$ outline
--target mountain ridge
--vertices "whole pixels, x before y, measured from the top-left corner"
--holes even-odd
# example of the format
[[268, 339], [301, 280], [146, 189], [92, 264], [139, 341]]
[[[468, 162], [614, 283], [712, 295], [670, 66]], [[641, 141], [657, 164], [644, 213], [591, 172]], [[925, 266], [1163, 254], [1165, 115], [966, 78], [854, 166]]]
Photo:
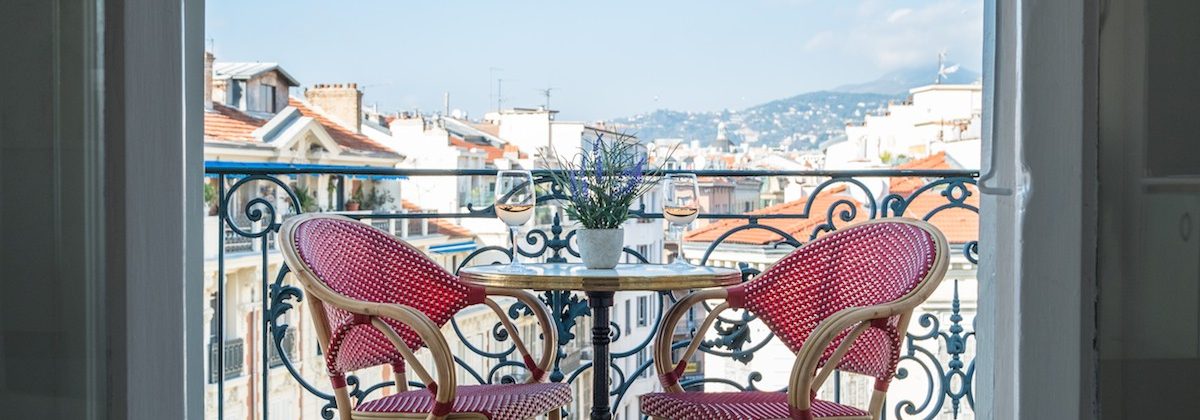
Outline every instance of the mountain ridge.
[[[939, 70], [938, 66], [923, 66], [892, 71], [872, 81], [861, 83], [842, 85], [830, 90], [839, 92], [860, 93], [870, 93], [905, 94], [912, 88], [935, 83]], [[950, 67], [957, 68], [957, 71], [951, 72], [942, 77], [941, 84], [968, 84], [978, 82], [981, 76], [978, 72], [955, 65]]]
[[[910, 88], [933, 84], [938, 68], [919, 67], [894, 71], [868, 82], [838, 86], [832, 89], [807, 92], [766, 102], [739, 110], [727, 109], [716, 111], [681, 111], [662, 109], [606, 121], [616, 129], [630, 132], [645, 140], [676, 138], [708, 145], [716, 138], [718, 124], [725, 123], [728, 137], [736, 144], [747, 142], [757, 146], [783, 147], [798, 150], [815, 150], [824, 142], [844, 138], [844, 126], [849, 121], [861, 121], [869, 114], [883, 112], [890, 101], [906, 100]], [[946, 84], [973, 83], [978, 80], [978, 73], [967, 69], [960, 69], [942, 80]]]

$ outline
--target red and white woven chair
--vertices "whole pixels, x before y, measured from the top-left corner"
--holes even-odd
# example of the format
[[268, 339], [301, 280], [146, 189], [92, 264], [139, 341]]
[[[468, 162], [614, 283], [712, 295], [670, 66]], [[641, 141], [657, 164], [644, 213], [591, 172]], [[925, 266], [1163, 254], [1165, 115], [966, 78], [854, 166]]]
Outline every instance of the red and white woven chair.
[[[694, 292], [674, 305], [659, 328], [654, 350], [656, 369], [666, 392], [640, 396], [641, 411], [654, 418], [673, 419], [748, 420], [769, 419], [879, 419], [886, 391], [898, 363], [901, 342], [914, 308], [930, 296], [942, 279], [948, 267], [949, 249], [942, 233], [924, 221], [898, 218], [871, 221], [846, 227], [815, 240], [790, 253], [753, 280], [735, 287]], [[701, 341], [697, 338], [685, 350], [677, 365], [672, 362], [671, 340], [676, 325], [692, 305], [712, 299], [725, 299], [703, 321], [700, 332], [708, 329], [723, 309], [746, 309], [757, 315], [796, 356], [787, 392], [684, 392], [678, 380]], [[866, 410], [815, 398], [816, 392], [835, 369], [875, 377], [874, 393]]]
[[[543, 382], [555, 351], [556, 336], [543, 305], [528, 292], [486, 289], [466, 284], [405, 242], [373, 227], [342, 216], [313, 214], [294, 217], [283, 224], [280, 236], [286, 262], [306, 290], [311, 313], [333, 387], [340, 419], [526, 419], [545, 414], [557, 420], [561, 408], [572, 400], [567, 384]], [[439, 329], [460, 310], [474, 304], [485, 304], [499, 316], [531, 375], [526, 384], [457, 386], [451, 350]], [[388, 364], [396, 375], [396, 393], [352, 407], [346, 386], [345, 373]], [[536, 362], [501, 307], [490, 298], [493, 294], [515, 298], [530, 308], [540, 324], [543, 343], [540, 359]], [[435, 367], [432, 376], [418, 361], [413, 352], [424, 346], [430, 350]], [[407, 390], [406, 368], [414, 372], [427, 389]]]

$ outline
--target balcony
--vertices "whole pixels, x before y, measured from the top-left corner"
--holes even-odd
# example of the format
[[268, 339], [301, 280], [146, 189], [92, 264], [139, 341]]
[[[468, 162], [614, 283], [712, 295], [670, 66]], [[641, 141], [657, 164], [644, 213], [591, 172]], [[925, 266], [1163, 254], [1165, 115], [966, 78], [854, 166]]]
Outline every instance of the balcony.
[[[901, 216], [927, 219], [943, 229], [953, 244], [951, 270], [938, 293], [919, 310], [911, 324], [885, 410], [885, 418], [974, 418], [974, 326], [978, 209], [975, 171], [947, 169], [921, 170], [889, 169], [845, 171], [767, 171], [721, 170], [689, 171], [701, 176], [767, 180], [782, 178], [804, 185], [802, 197], [749, 213], [702, 214], [705, 225], [692, 231], [682, 251], [692, 263], [738, 267], [746, 280], [762, 272], [771, 262], [822, 233], [861, 220]], [[243, 407], [227, 410], [225, 399], [236, 393], [249, 393], [238, 401], [252, 401], [258, 418], [317, 418], [334, 406], [302, 292], [273, 246], [281, 221], [297, 213], [289, 180], [299, 175], [317, 175], [336, 183], [343, 177], [388, 176], [418, 182], [423, 177], [494, 177], [495, 170], [415, 170], [370, 168], [333, 172], [248, 167], [206, 170], [218, 184], [221, 201], [213, 232], [225, 232], [209, 245], [226, 252], [211, 252], [205, 288], [217, 297], [207, 320], [244, 323], [243, 337], [225, 337], [223, 331], [213, 332], [214, 342], [245, 343], [256, 366], [268, 366], [269, 374], [249, 375], [249, 387], [231, 387], [216, 375], [242, 372], [242, 352], [226, 347], [223, 360], [211, 357], [214, 386], [219, 387], [209, 418], [240, 418]], [[781, 390], [788, 374], [777, 369], [781, 359], [792, 356], [749, 312], [728, 311], [710, 331], [694, 331], [699, 321], [683, 323], [674, 333], [677, 348], [702, 339], [699, 356], [690, 361], [682, 383], [687, 389], [724, 390]], [[611, 394], [615, 413], [636, 402], [636, 394], [656, 387], [649, 341], [667, 307], [679, 298], [678, 294], [620, 293], [612, 313], [614, 334]], [[509, 261], [508, 245], [488, 244], [476, 235], [469, 246], [437, 248], [469, 220], [485, 223], [496, 216], [491, 208], [475, 205], [459, 212], [441, 213], [417, 209], [389, 212], [340, 212], [418, 245], [451, 271], [467, 266]], [[495, 320], [469, 308], [443, 328], [457, 357], [460, 384], [518, 381], [526, 374], [516, 358], [511, 340]], [[585, 410], [592, 359], [585, 353], [592, 315], [583, 294], [540, 292], [559, 330], [559, 352], [549, 380], [572, 383], [578, 397], [569, 411], [572, 419]], [[533, 227], [520, 242], [520, 253], [527, 260], [558, 262], [578, 260], [570, 221], [556, 213], [544, 224]], [[852, 374], [838, 375], [821, 391], [821, 398], [860, 405], [869, 397], [869, 382]], [[358, 401], [386, 394], [393, 377], [386, 368], [351, 376], [352, 397]], [[662, 236], [646, 244], [626, 244], [630, 261], [663, 262]], [[236, 206], [229, 203], [241, 188], [259, 188], [256, 184], [276, 186], [279, 198]], [[638, 225], [648, 225], [661, 235], [662, 216], [653, 208], [639, 207], [633, 211]], [[547, 185], [538, 205], [553, 208], [557, 192], [546, 171], [534, 171], [535, 182]], [[519, 329], [531, 325], [531, 319], [515, 309], [507, 311]], [[695, 307], [695, 319], [700, 320], [711, 307]], [[766, 188], [787, 183], [763, 181], [764, 193]], [[347, 197], [338, 194], [338, 209]]]
[[296, 358], [296, 335], [294, 329], [287, 329], [283, 331], [283, 336], [279, 343], [279, 346], [268, 346], [268, 367], [273, 368], [283, 366], [285, 357], [289, 360]]
[[213, 384], [232, 379], [242, 376], [244, 372], [244, 359], [245, 351], [244, 340], [239, 338], [229, 340], [225, 340], [223, 344], [214, 340], [209, 343], [210, 350], [209, 355], [209, 383]]

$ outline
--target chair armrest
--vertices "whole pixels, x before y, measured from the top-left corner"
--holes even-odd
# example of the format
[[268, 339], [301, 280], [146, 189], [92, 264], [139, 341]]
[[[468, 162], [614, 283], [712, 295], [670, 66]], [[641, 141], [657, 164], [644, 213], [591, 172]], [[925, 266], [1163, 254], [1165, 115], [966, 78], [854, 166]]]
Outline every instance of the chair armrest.
[[[347, 299], [351, 305], [337, 305], [341, 309], [346, 310], [357, 316], [369, 317], [371, 325], [386, 336], [403, 356], [429, 390], [435, 394], [435, 402], [430, 418], [441, 419], [451, 410], [455, 397], [456, 385], [453, 357], [447, 342], [439, 327], [421, 311], [405, 305], [380, 303], [358, 302]], [[382, 321], [386, 318], [401, 323], [414, 331], [429, 348], [434, 364], [436, 377], [431, 377], [408, 346], [388, 324]]]
[[524, 342], [520, 337], [516, 328], [497, 303], [487, 298], [484, 303], [492, 309], [500, 319], [509, 334], [513, 338], [514, 344], [522, 356], [527, 369], [531, 372], [529, 383], [541, 382], [557, 354], [557, 329], [551, 322], [544, 304], [529, 292], [522, 290], [491, 288], [486, 288], [485, 293], [489, 296], [505, 296], [514, 298], [528, 307], [535, 317], [540, 327], [543, 338], [542, 353], [539, 361], [535, 362]]
[[[811, 412], [811, 395], [815, 388], [819, 388], [832, 369], [829, 368], [836, 365], [852, 343], [871, 321], [878, 319], [884, 319], [901, 314], [912, 308], [891, 303], [881, 305], [847, 308], [835, 313], [820, 323], [808, 337], [798, 352], [791, 374], [788, 391], [790, 408], [793, 413]], [[841, 332], [856, 325], [860, 327], [851, 333], [827, 363], [825, 370], [816, 375], [816, 368], [825, 350]]]
[[[679, 384], [678, 380], [686, 366], [686, 362], [698, 348], [701, 342], [700, 337], [694, 338], [677, 364], [672, 359], [673, 338], [675, 327], [692, 306], [705, 300], [726, 299], [729, 293], [724, 289], [707, 289], [694, 292], [675, 303], [667, 313], [656, 334], [653, 351], [655, 368], [659, 377], [660, 382], [667, 392], [682, 392], [683, 388]], [[719, 313], [729, 306], [727, 302], [721, 304], [708, 314], [699, 331], [706, 331]]]

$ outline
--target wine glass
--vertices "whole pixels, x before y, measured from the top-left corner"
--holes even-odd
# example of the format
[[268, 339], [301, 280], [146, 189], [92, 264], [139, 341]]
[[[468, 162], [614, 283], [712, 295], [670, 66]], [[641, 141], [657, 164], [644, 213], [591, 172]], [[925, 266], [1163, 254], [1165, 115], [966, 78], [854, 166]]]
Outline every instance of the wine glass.
[[697, 218], [699, 212], [698, 197], [698, 183], [695, 174], [669, 174], [663, 180], [663, 216], [669, 223], [671, 236], [678, 235], [678, 253], [675, 259], [669, 266], [680, 268], [687, 268], [693, 266], [684, 258], [683, 249], [683, 229]]
[[504, 170], [498, 172], [495, 193], [495, 211], [498, 217], [509, 227], [512, 253], [512, 258], [507, 270], [517, 272], [528, 270], [519, 262], [519, 256], [517, 236], [519, 227], [529, 221], [534, 212], [535, 198], [533, 179], [530, 171], [520, 170]]

